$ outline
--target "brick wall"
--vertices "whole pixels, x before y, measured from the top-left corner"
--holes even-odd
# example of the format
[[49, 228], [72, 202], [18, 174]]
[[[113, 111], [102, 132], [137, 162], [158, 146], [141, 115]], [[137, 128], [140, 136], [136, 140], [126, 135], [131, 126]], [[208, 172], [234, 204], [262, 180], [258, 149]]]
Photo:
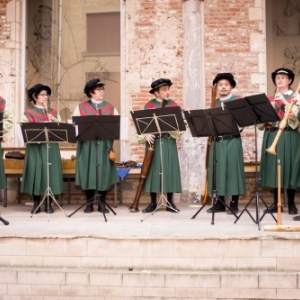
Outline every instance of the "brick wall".
[[7, 9], [6, 10], [7, 4], [7, 3], [11, 1], [12, 0], [0, 0], [0, 47], [3, 47], [5, 43], [9, 38], [10, 30], [10, 25], [11, 24], [7, 23], [6, 13]]
[[[182, 12], [182, 0], [176, 0], [168, 1], [160, 0], [139, 0], [126, 3], [126, 21], [128, 30], [126, 43], [128, 52], [128, 60], [126, 68], [126, 73], [138, 73], [140, 80], [140, 89], [138, 93], [129, 93], [132, 100], [132, 110], [142, 109], [145, 103], [153, 97], [149, 94], [150, 86], [152, 81], [161, 77], [166, 77], [171, 79], [173, 83], [170, 97], [182, 106], [182, 92], [183, 94], [182, 86], [183, 78], [182, 74], [183, 64], [183, 35]], [[142, 161], [144, 154], [144, 146], [139, 145], [134, 138], [130, 143], [133, 158], [138, 161]]]
[[[251, 46], [251, 34], [261, 34], [263, 33], [261, 24], [263, 20], [253, 18], [251, 13], [259, 1], [251, 0], [238, 0], [234, 1], [228, 0], [214, 0], [212, 1], [204, 1], [204, 24], [205, 28], [204, 35], [205, 50], [204, 48], [205, 60], [205, 80], [206, 102], [207, 108], [210, 104], [210, 92], [213, 79], [217, 73], [224, 72], [230, 72], [234, 75], [237, 82], [237, 86], [233, 92], [238, 95], [243, 96], [257, 94], [261, 91], [258, 83], [253, 84], [250, 77], [259, 72], [260, 68], [259, 61], [260, 63], [259, 54], [265, 50], [263, 48], [258, 51]], [[243, 139], [244, 153], [245, 161], [254, 161], [254, 128], [246, 128], [242, 135]]]
[[[142, 108], [146, 101], [152, 98], [149, 92], [151, 82], [160, 77], [170, 77], [174, 83], [171, 89], [171, 98], [177, 101], [184, 109], [186, 103], [184, 85], [186, 81], [184, 70], [187, 66], [185, 63], [187, 59], [185, 45], [187, 36], [195, 32], [184, 32], [184, 21], [187, 13], [184, 9], [187, 3], [200, 3], [203, 8], [198, 26], [204, 24], [203, 31], [203, 57], [200, 66], [203, 70], [204, 80], [200, 83], [194, 77], [191, 84], [199, 85], [199, 95], [204, 91], [205, 99], [197, 100], [197, 108], [210, 106], [210, 91], [212, 80], [218, 72], [232, 72], [237, 80], [237, 87], [233, 92], [242, 96], [266, 91], [266, 83], [263, 79], [265, 74], [266, 64], [264, 59], [265, 53], [264, 10], [264, 0], [237, 0], [233, 2], [229, 0], [198, 1], [194, 0], [139, 0], [122, 2], [122, 13], [124, 17], [124, 57], [122, 57], [123, 69], [122, 83], [125, 89], [126, 115], [131, 107], [134, 110]], [[13, 7], [20, 3], [13, 1], [0, 1], [0, 11], [2, 15], [0, 25], [0, 41], [1, 53], [0, 60], [3, 68], [1, 84], [4, 95], [8, 99], [22, 99], [18, 95], [23, 92], [17, 89], [21, 85], [15, 69], [20, 67], [13, 59], [19, 55], [15, 52], [18, 44], [12, 40], [21, 34], [17, 31], [10, 36], [9, 26], [13, 24]], [[187, 187], [185, 183], [187, 201], [191, 201], [191, 193], [198, 197], [203, 193], [205, 177], [202, 173], [204, 169], [205, 142], [190, 153], [192, 164], [196, 165], [196, 160], [204, 163], [197, 168], [197, 176], [193, 176], [189, 168], [182, 172], [184, 177], [194, 181]], [[126, 143], [126, 147], [122, 148], [123, 156], [142, 163], [144, 153], [144, 146], [137, 143], [134, 126], [130, 126], [129, 139]], [[254, 161], [254, 127], [250, 127], [245, 129], [242, 135], [243, 140], [245, 161]], [[13, 100], [7, 105], [13, 109], [14, 118], [18, 120], [20, 113], [20, 105], [14, 105]], [[10, 132], [7, 146], [16, 144], [16, 132]], [[190, 146], [190, 139], [186, 138], [180, 141], [182, 148], [186, 142], [186, 147]], [[200, 13], [196, 10], [189, 13], [188, 17]], [[6, 17], [6, 5], [10, 2], [10, 6]], [[181, 161], [181, 166], [183, 171], [185, 162]], [[10, 22], [5, 22], [8, 16]], [[8, 38], [11, 42], [5, 43]]]

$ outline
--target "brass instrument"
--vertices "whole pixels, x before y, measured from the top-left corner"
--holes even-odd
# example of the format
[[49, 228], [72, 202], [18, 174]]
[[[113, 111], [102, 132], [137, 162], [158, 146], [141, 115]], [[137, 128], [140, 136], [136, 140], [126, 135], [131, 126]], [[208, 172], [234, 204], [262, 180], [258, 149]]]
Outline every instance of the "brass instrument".
[[[276, 147], [281, 135], [287, 124], [290, 113], [295, 103], [295, 100], [291, 100], [293, 101], [290, 104], [289, 108], [286, 112], [283, 119], [281, 121], [279, 125], [278, 131], [273, 142], [270, 147], [266, 149], [266, 153], [267, 152], [273, 155], [276, 155]], [[296, 92], [297, 93], [299, 92], [300, 88], [300, 81], [299, 83]]]
[[[130, 212], [134, 213], [139, 212], [138, 206], [142, 190], [144, 184], [150, 169], [154, 152], [154, 144], [150, 144], [145, 155], [142, 166], [139, 182], [138, 186], [134, 200], [132, 204], [129, 208]], [[162, 109], [166, 105], [168, 100], [164, 99], [162, 101]]]
[[[208, 188], [209, 170], [209, 158], [210, 146], [212, 142], [212, 137], [209, 137], [207, 141], [206, 154], [206, 163], [205, 161], [206, 167], [206, 179], [205, 184], [204, 193], [200, 201], [201, 201], [201, 204], [205, 204], [207, 201], [209, 197]], [[215, 84], [213, 87], [212, 85], [211, 96], [211, 107], [215, 107], [217, 88]]]

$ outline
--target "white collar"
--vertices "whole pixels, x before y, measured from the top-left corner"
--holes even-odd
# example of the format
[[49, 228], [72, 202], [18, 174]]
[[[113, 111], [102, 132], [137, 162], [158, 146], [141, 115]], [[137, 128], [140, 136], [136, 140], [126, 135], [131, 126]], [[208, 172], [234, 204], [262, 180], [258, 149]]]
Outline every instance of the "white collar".
[[294, 92], [290, 89], [291, 90], [289, 90], [285, 93], [283, 94], [286, 95], [291, 96]]
[[221, 102], [223, 102], [227, 100], [232, 97], [232, 96], [231, 92], [228, 96], [222, 97], [219, 98]]
[[104, 101], [102, 100], [98, 101], [91, 98], [91, 100], [92, 104], [97, 106], [97, 105], [102, 103]]

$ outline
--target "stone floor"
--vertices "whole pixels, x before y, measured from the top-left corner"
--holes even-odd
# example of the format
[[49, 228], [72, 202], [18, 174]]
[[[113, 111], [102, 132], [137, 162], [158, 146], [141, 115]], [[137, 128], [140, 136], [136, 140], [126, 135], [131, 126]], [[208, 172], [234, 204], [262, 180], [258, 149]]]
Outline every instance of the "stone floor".
[[[253, 237], [262, 237], [268, 235], [279, 235], [295, 239], [300, 238], [300, 230], [288, 231], [283, 232], [278, 230], [266, 231], [264, 226], [277, 225], [269, 213], [261, 222], [261, 229], [253, 222], [246, 210], [234, 225], [235, 217], [224, 213], [215, 213], [214, 224], [212, 226], [212, 214], [206, 213], [207, 206], [197, 215], [195, 219], [191, 219], [199, 209], [199, 205], [189, 205], [181, 204], [177, 205], [180, 209], [180, 213], [174, 213], [166, 212], [164, 205], [157, 211], [153, 214], [142, 214], [142, 206], [139, 213], [131, 213], [126, 206], [120, 205], [116, 208], [111, 207], [115, 211], [116, 215], [111, 212], [106, 215], [107, 221], [106, 223], [103, 214], [96, 211], [90, 214], [85, 214], [83, 211], [84, 207], [70, 217], [67, 217], [78, 208], [78, 204], [62, 205], [61, 210], [56, 205], [54, 214], [44, 214], [42, 206], [42, 212], [36, 215], [30, 215], [31, 203], [23, 204], [10, 204], [6, 207], [0, 207], [0, 213], [2, 218], [10, 223], [6, 226], [0, 221], [0, 237], [19, 236], [30, 237], [37, 236], [41, 237], [58, 236], [98, 236], [112, 238], [167, 238], [200, 238], [213, 237], [222, 239], [228, 237], [242, 237], [246, 239]], [[293, 217], [287, 213], [287, 209], [285, 206], [282, 215], [282, 223], [293, 227], [300, 226], [300, 222], [293, 221]], [[249, 213], [256, 219], [256, 213], [255, 202], [253, 201], [248, 208]], [[263, 203], [260, 203], [260, 215], [264, 207]], [[277, 218], [277, 213], [273, 215]]]

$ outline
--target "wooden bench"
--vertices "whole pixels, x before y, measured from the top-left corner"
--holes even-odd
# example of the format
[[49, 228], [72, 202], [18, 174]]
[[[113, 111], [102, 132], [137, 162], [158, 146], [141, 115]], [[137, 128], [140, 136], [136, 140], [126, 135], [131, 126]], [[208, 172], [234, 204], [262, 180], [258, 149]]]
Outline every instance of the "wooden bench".
[[[18, 186], [17, 191], [17, 198], [19, 204], [21, 201], [21, 195], [20, 191], [21, 183], [21, 179], [23, 174], [23, 170], [24, 160], [4, 159], [4, 166], [5, 170], [6, 178], [16, 178]], [[67, 180], [67, 184], [68, 186], [67, 190], [68, 196], [68, 205], [71, 201], [71, 181], [75, 179], [75, 174], [76, 160], [70, 159], [62, 159], [62, 168], [63, 178]], [[114, 184], [114, 206], [117, 207], [117, 184]], [[5, 189], [4, 192], [3, 202], [3, 206], [6, 207], [7, 205], [7, 189]], [[62, 199], [60, 194], [60, 203], [62, 203]], [[120, 194], [121, 196], [121, 191]]]
[[[4, 166], [5, 170], [6, 178], [16, 178], [18, 186], [17, 191], [17, 198], [19, 204], [21, 200], [20, 186], [21, 188], [21, 180], [23, 173], [24, 160], [4, 159]], [[62, 160], [63, 178], [66, 178], [68, 182], [68, 203], [70, 203], [71, 193], [71, 179], [76, 177], [75, 176], [75, 169], [76, 161], [74, 160], [68, 159], [70, 160]], [[7, 207], [7, 189], [5, 189], [4, 192], [3, 206]], [[60, 201], [61, 203], [61, 198]]]
[[[20, 185], [21, 187], [21, 180], [23, 169], [24, 160], [4, 159], [4, 163], [5, 173], [8, 178], [17, 178], [18, 189], [17, 190], [17, 198], [19, 204], [21, 200]], [[67, 180], [68, 205], [71, 201], [71, 181], [75, 179], [75, 174], [76, 160], [68, 159], [62, 159], [63, 178]], [[256, 168], [254, 163], [245, 163], [245, 172], [246, 178], [251, 178], [255, 177]], [[128, 175], [123, 179], [126, 180], [126, 178], [138, 180], [140, 176], [141, 169], [137, 168], [138, 169], [131, 169]], [[117, 195], [118, 191], [118, 186], [116, 183], [114, 186], [114, 207], [117, 207], [118, 203]], [[119, 203], [122, 204], [122, 200], [123, 180], [120, 179], [119, 186]], [[7, 188], [4, 192], [3, 206], [7, 207]], [[259, 164], [258, 166], [258, 172], [259, 170]]]

